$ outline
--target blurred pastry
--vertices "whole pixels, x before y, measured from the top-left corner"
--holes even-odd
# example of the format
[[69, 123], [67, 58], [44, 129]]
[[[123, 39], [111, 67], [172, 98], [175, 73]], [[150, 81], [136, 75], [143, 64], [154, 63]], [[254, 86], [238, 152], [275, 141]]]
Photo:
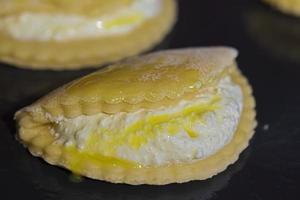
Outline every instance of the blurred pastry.
[[287, 14], [295, 15], [296, 16], [300, 16], [300, 0], [262, 0], [264, 1], [277, 9]]
[[56, 90], [29, 106], [17, 112], [15, 116], [18, 123], [19, 139], [30, 151], [33, 155], [43, 157], [48, 163], [64, 167], [77, 174], [96, 179], [117, 183], [140, 184], [164, 184], [206, 179], [226, 169], [228, 165], [236, 161], [240, 153], [246, 148], [253, 133], [255, 125], [255, 103], [250, 85], [238, 69], [235, 62], [237, 50], [227, 47], [204, 47], [162, 51], [139, 57], [135, 57], [113, 65], [74, 81]]
[[293, 62], [298, 63], [300, 62], [300, 19], [298, 18], [292, 17], [285, 15], [281, 15], [271, 10], [264, 7], [257, 6], [250, 8], [245, 14], [245, 23], [247, 31], [253, 40], [261, 47], [266, 50], [268, 54], [277, 60], [281, 60]]
[[57, 70], [82, 68], [96, 66], [137, 54], [150, 48], [162, 40], [174, 23], [176, 18], [176, 5], [175, 0], [85, 0], [86, 1], [77, 0], [0, 0], [0, 60], [21, 67], [36, 69], [50, 69]]

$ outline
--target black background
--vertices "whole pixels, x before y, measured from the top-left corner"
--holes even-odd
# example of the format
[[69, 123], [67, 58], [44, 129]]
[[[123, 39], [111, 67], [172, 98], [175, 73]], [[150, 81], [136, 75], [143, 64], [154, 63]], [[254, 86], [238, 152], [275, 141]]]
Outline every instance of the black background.
[[255, 135], [246, 151], [242, 153], [238, 162], [231, 166], [224, 172], [206, 181], [195, 181], [184, 184], [173, 184], [165, 186], [133, 186], [108, 183], [86, 179], [78, 182], [68, 171], [47, 164], [40, 159], [32, 156], [14, 139], [15, 129], [13, 114], [16, 110], [32, 102], [49, 91], [75, 78], [93, 71], [89, 70], [62, 72], [41, 71], [43, 72], [18, 69], [1, 63], [0, 70], [0, 166], [0, 199], [7, 199], [27, 198], [34, 199], [79, 199], [84, 200], [95, 199], [180, 199], [184, 200], [201, 199], [258, 199], [299, 199], [300, 190], [300, 88], [300, 19], [284, 15], [270, 8], [259, 1], [249, 0], [180, 0], [179, 4], [180, 8], [179, 20], [174, 30], [157, 49], [166, 48], [175, 48], [191, 46], [222, 45], [228, 45], [236, 47], [240, 53], [238, 60], [240, 68], [249, 79], [254, 89], [254, 94], [257, 100], [258, 124]]

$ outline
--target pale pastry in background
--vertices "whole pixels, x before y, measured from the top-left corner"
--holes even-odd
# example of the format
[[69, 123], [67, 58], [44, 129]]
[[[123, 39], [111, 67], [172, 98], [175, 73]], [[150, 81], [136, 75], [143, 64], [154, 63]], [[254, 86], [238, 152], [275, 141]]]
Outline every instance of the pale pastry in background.
[[21, 67], [35, 69], [50, 69], [55, 70], [70, 69], [74, 69], [98, 66], [102, 64], [115, 61], [147, 50], [159, 43], [172, 27], [176, 19], [176, 0], [87, 0], [83, 1], [79, 0], [0, 0], [0, 61], [6, 62]]
[[[263, 51], [265, 51], [276, 60], [283, 60], [291, 62], [300, 63], [300, 43], [298, 42], [300, 38], [300, 19], [295, 17], [291, 17], [287, 15], [282, 15], [278, 13], [264, 7], [258, 6], [256, 7], [250, 7], [245, 14], [245, 21], [246, 29], [251, 38], [261, 47]], [[290, 65], [287, 66], [290, 67]]]
[[162, 51], [138, 57], [134, 57], [110, 66], [65, 85], [39, 100], [33, 104], [18, 111], [15, 116], [18, 124], [18, 138], [30, 151], [34, 155], [44, 158], [48, 163], [64, 167], [76, 174], [92, 178], [116, 183], [139, 184], [157, 184], [180, 183], [192, 180], [201, 180], [209, 178], [218, 173], [237, 160], [239, 155], [247, 146], [252, 136], [256, 125], [255, 116], [255, 103], [250, 85], [245, 77], [240, 73], [235, 62], [237, 51], [229, 47], [201, 47]]
[[287, 14], [295, 15], [296, 16], [300, 16], [300, 0], [262, 0], [265, 2], [274, 7], [282, 12], [286, 13]]

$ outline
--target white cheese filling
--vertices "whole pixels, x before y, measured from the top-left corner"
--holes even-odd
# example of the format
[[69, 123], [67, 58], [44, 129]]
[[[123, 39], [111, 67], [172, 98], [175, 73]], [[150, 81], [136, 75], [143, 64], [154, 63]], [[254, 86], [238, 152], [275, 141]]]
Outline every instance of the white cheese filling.
[[[168, 114], [180, 113], [192, 106], [209, 104], [216, 94], [210, 93], [200, 96], [196, 100], [190, 101], [182, 101], [176, 106], [169, 108], [164, 108], [153, 110], [142, 110], [130, 113], [118, 113], [111, 115], [101, 113], [93, 116], [82, 116], [72, 119], [51, 119], [56, 125], [54, 129], [60, 137], [60, 141], [64, 142], [66, 146], [74, 145], [81, 151], [119, 158], [136, 162], [143, 165], [162, 165], [177, 162], [187, 162], [198, 159], [203, 159], [213, 154], [230, 142], [237, 128], [243, 107], [243, 96], [240, 87], [232, 82], [230, 77], [225, 77], [219, 82], [217, 94], [220, 98], [217, 102], [217, 108], [205, 112], [199, 116], [200, 120], [196, 120], [190, 127], [197, 135], [192, 136], [187, 129], [183, 128], [186, 125], [178, 124], [176, 133], [169, 134], [168, 123], [163, 124], [155, 129], [151, 129], [151, 133], [141, 132], [141, 134], [149, 134], [149, 140], [136, 146], [130, 140], [130, 132], [124, 136], [124, 133], [129, 126], [132, 130], [132, 124], [142, 119], [149, 119], [154, 116], [162, 116]], [[97, 139], [92, 139], [92, 146], [88, 141], [92, 134], [98, 135]], [[187, 123], [184, 117], [174, 122], [177, 123]], [[146, 125], [154, 122], [150, 120], [146, 121], [147, 123], [139, 127], [148, 126]], [[105, 132], [105, 130], [122, 130], [118, 132]], [[153, 131], [155, 136], [151, 135]], [[122, 133], [124, 137], [121, 137]]]
[[77, 15], [55, 14], [46, 14], [25, 12], [17, 16], [8, 16], [0, 18], [0, 31], [5, 31], [11, 36], [16, 39], [23, 40], [46, 41], [52, 40], [57, 41], [61, 41], [85, 38], [102, 37], [120, 34], [125, 34], [133, 30], [146, 20], [155, 16], [161, 11], [161, 0], [135, 0], [130, 6], [112, 14], [93, 18]]

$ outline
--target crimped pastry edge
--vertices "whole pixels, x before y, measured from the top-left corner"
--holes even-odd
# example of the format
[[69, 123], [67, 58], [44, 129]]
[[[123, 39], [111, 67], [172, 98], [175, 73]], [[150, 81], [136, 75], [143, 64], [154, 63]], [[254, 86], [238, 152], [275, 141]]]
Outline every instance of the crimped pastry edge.
[[[133, 112], [142, 108], [147, 109], [153, 109], [164, 106], [171, 106], [176, 104], [182, 100], [188, 100], [193, 98], [198, 94], [210, 89], [214, 87], [217, 81], [236, 67], [234, 60], [237, 56], [237, 52], [234, 48], [228, 47], [202, 47], [198, 48], [189, 48], [160, 51], [142, 56], [134, 57], [113, 65], [107, 67], [88, 75], [97, 77], [97, 74], [108, 71], [109, 72], [127, 65], [139, 68], [151, 63], [155, 69], [157, 66], [164, 67], [152, 62], [163, 58], [167, 61], [158, 61], [170, 66], [170, 61], [168, 57], [173, 54], [181, 60], [183, 60], [183, 63], [180, 62], [173, 65], [187, 70], [191, 64], [199, 72], [198, 78], [202, 85], [195, 91], [184, 90], [178, 91], [177, 95], [169, 95], [170, 91], [155, 98], [148, 99], [146, 94], [139, 96], [136, 94], [129, 98], [123, 98], [118, 102], [115, 101], [115, 96], [112, 96], [111, 99], [105, 99], [106, 93], [100, 93], [94, 92], [92, 97], [84, 95], [84, 89], [77, 90], [78, 94], [73, 94], [68, 91], [72, 85], [80, 84], [81, 80], [86, 78], [87, 76], [82, 77], [58, 88], [35, 102], [31, 105], [24, 108], [17, 112], [16, 116], [23, 112], [27, 112], [32, 114], [35, 121], [39, 122], [43, 122], [48, 120], [47, 116], [58, 118], [64, 117], [69, 118], [74, 118], [81, 115], [93, 115], [101, 112], [109, 114], [120, 112]], [[195, 60], [195, 56], [199, 59], [196, 66], [189, 63]]]
[[147, 21], [137, 28], [128, 34], [120, 36], [115, 36], [102, 38], [98, 38], [86, 40], [73, 40], [61, 43], [50, 42], [45, 45], [39, 45], [39, 42], [30, 42], [21, 43], [16, 40], [11, 41], [6, 37], [0, 34], [0, 61], [22, 68], [38, 70], [44, 70], [48, 69], [53, 70], [70, 70], [95, 67], [118, 60], [135, 55], [148, 50], [160, 42], [171, 29], [175, 23], [176, 19], [177, 7], [175, 0], [163, 0], [164, 4], [160, 15]]
[[[103, 180], [114, 183], [124, 183], [134, 185], [144, 184], [161, 185], [172, 183], [181, 183], [193, 180], [204, 180], [213, 176], [224, 170], [238, 159], [240, 153], [247, 147], [256, 127], [255, 113], [255, 101], [252, 95], [252, 90], [246, 78], [237, 69], [233, 72], [232, 77], [233, 81], [238, 84], [242, 88], [244, 99], [244, 106], [240, 121], [236, 132], [231, 142], [216, 153], [208, 158], [190, 163], [186, 163], [157, 167], [131, 168], [123, 168], [119, 166], [112, 166], [108, 168], [105, 166], [95, 166], [87, 160], [82, 169], [78, 173], [81, 175], [94, 179]], [[71, 155], [65, 152], [63, 147], [55, 142], [55, 139], [48, 126], [40, 126], [34, 122], [32, 118], [28, 114], [24, 113], [24, 115], [18, 117], [20, 126], [19, 133], [19, 137], [21, 141], [29, 150], [34, 156], [42, 157], [47, 162], [53, 165], [57, 165], [68, 169], [68, 160]]]

